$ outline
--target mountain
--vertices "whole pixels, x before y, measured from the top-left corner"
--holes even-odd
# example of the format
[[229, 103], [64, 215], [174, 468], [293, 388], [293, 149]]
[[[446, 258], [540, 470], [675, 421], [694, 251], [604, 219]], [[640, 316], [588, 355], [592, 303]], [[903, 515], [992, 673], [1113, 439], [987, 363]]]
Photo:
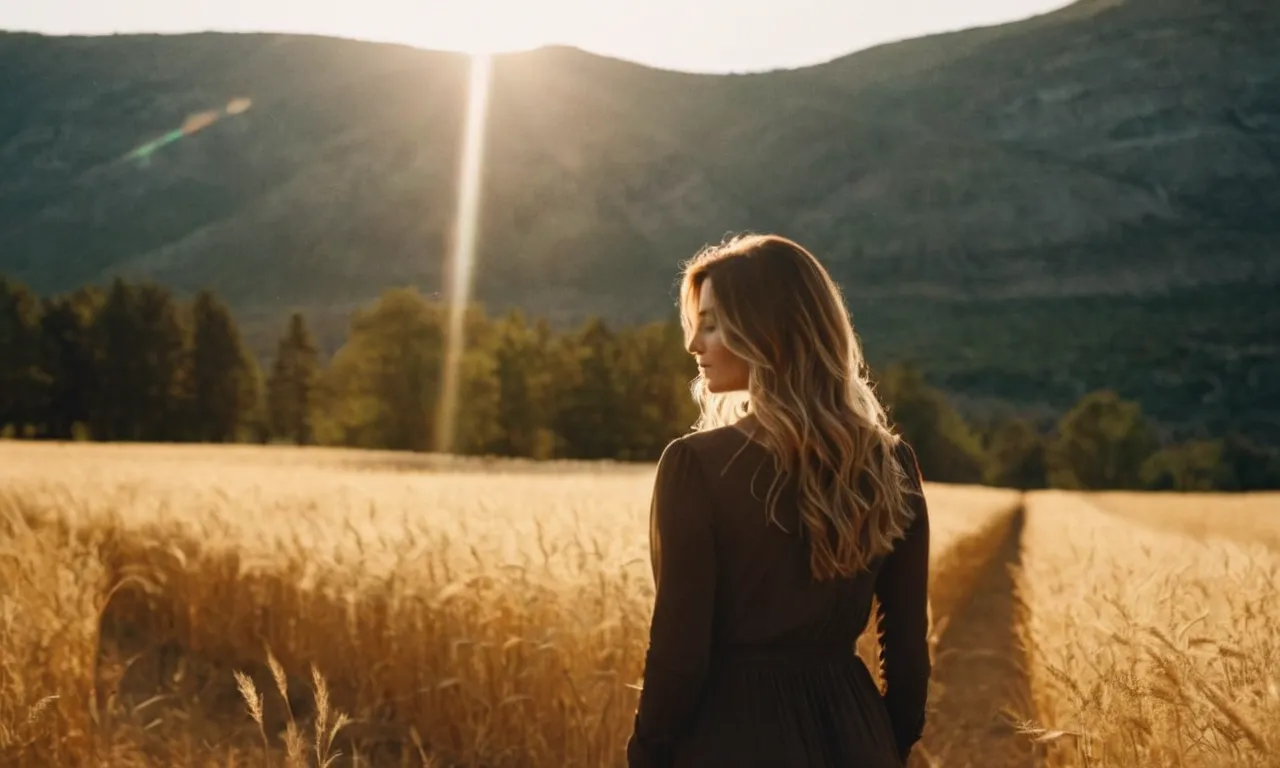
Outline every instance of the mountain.
[[[596, 313], [620, 324], [671, 316], [678, 262], [731, 231], [780, 231], [812, 247], [842, 284], [873, 363], [911, 358], [971, 412], [1052, 413], [1094, 387], [1113, 386], [1178, 433], [1237, 430], [1280, 445], [1280, 48], [1280, 7], [1271, 0], [1086, 0], [1023, 22], [885, 45], [811, 68], [718, 77], [664, 71], [557, 47], [496, 58], [486, 134], [475, 296], [493, 312], [516, 306], [565, 324]], [[288, 35], [121, 36], [71, 39], [0, 33], [0, 222], [0, 270], [47, 294], [122, 275], [151, 277], [185, 292], [212, 286], [234, 306], [257, 350], [267, 354], [293, 308], [307, 311], [330, 346], [339, 342], [347, 313], [395, 284], [444, 291], [467, 95], [468, 65], [464, 57], [398, 46]]]

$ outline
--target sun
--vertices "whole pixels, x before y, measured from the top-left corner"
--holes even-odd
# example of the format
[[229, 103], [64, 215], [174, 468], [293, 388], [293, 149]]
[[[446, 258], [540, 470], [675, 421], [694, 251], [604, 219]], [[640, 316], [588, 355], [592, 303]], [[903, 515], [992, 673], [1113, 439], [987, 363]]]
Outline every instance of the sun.
[[532, 3], [525, 0], [454, 0], [450, 2], [424, 3], [425, 8], [418, 16], [418, 23], [401, 33], [411, 44], [430, 49], [449, 50], [472, 54], [496, 54], [529, 50], [560, 41], [581, 18], [575, 11], [572, 2], [549, 0], [539, 3]]

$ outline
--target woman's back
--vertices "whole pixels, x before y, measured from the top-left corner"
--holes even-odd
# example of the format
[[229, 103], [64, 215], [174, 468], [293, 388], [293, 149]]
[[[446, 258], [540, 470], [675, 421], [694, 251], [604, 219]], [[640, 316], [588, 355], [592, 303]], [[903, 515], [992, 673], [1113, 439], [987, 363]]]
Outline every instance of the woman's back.
[[[898, 766], [921, 733], [929, 672], [927, 634], [928, 516], [922, 496], [912, 496], [916, 516], [904, 539], [866, 571], [849, 578], [815, 580], [794, 491], [784, 485], [773, 511], [776, 524], [767, 522], [765, 498], [774, 479], [772, 458], [738, 425], [707, 430], [676, 440], [664, 453], [655, 485], [651, 535], [657, 599], [643, 694], [629, 751], [630, 765]], [[882, 666], [889, 690], [883, 700], [853, 646], [867, 624], [874, 595], [881, 599]], [[918, 491], [918, 470], [911, 448], [900, 442], [898, 457]]]
[[763, 447], [732, 426], [693, 435], [684, 440], [705, 470], [715, 515], [717, 576], [722, 588], [717, 594], [718, 642], [730, 645], [816, 645], [843, 644], [848, 647], [867, 624], [874, 582], [871, 573], [849, 580], [815, 581], [811, 573], [808, 549], [799, 533], [801, 524], [793, 493], [785, 489], [774, 513], [778, 524], [767, 524], [763, 495], [773, 479], [772, 463]]
[[[659, 463], [652, 502], [650, 539], [656, 591], [642, 691], [627, 756], [631, 766], [898, 767], [921, 734], [929, 673], [927, 596], [929, 527], [914, 454], [894, 433], [873, 387], [841, 290], [814, 255], [787, 237], [744, 236], [699, 252], [683, 269], [679, 300], [686, 347], [699, 366], [692, 390], [702, 412], [693, 433], [669, 444]], [[883, 698], [854, 649], [855, 639], [866, 626], [873, 596], [879, 599], [882, 673], [888, 686]]]

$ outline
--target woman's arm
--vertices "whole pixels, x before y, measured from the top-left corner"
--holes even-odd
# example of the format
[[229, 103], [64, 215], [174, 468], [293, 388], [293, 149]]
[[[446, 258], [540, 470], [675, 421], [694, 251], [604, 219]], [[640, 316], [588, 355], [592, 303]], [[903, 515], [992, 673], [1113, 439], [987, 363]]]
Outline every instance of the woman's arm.
[[910, 496], [916, 515], [904, 538], [887, 557], [877, 578], [875, 592], [879, 605], [879, 628], [881, 636], [881, 666], [886, 685], [885, 699], [900, 756], [904, 760], [923, 733], [931, 665], [928, 641], [929, 632], [928, 595], [930, 530], [927, 504], [923, 495], [921, 477], [914, 453], [905, 442], [899, 456], [918, 496]]
[[667, 446], [659, 462], [651, 506], [650, 543], [656, 593], [642, 690], [627, 754], [629, 768], [647, 768], [670, 765], [673, 746], [688, 727], [696, 713], [708, 667], [711, 641], [716, 571], [710, 496], [696, 456], [687, 444], [678, 439]]

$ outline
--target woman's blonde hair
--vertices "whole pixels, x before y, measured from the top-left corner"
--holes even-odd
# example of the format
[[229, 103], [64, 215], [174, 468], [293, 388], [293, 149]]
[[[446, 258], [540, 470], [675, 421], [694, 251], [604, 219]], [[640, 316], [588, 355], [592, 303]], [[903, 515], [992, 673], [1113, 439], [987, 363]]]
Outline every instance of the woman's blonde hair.
[[785, 481], [794, 481], [801, 520], [808, 534], [811, 572], [820, 580], [852, 575], [892, 549], [894, 540], [904, 535], [914, 513], [905, 495], [915, 490], [897, 456], [898, 441], [868, 379], [862, 352], [839, 288], [816, 258], [802, 246], [782, 236], [744, 235], [702, 250], [684, 266], [680, 294], [681, 318], [687, 338], [695, 332], [702, 285], [713, 277], [717, 319], [727, 348], [749, 364], [748, 387], [744, 393], [712, 394], [700, 374], [691, 387], [702, 411], [696, 429], [703, 430], [731, 424], [751, 412], [760, 426], [757, 438], [771, 452], [777, 472], [766, 501], [770, 520], [776, 523], [775, 508]]

